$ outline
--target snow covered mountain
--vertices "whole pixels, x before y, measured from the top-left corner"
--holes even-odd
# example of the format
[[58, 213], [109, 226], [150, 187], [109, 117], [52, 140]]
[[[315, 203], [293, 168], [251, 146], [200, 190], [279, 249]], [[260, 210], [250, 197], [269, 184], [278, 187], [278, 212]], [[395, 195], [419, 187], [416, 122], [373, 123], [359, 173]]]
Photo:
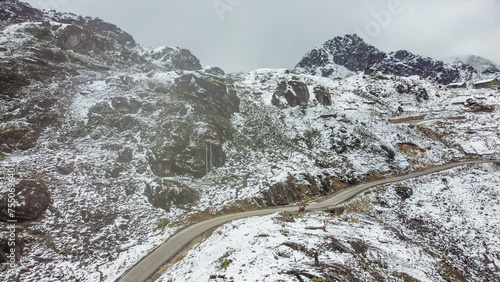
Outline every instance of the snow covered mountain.
[[315, 48], [307, 53], [294, 69], [293, 72], [299, 74], [309, 74], [332, 78], [340, 77], [344, 78], [369, 69], [382, 71], [384, 73], [408, 77], [408, 76], [417, 75], [427, 80], [443, 84], [448, 84], [454, 82], [461, 82], [470, 80], [475, 77], [477, 71], [469, 65], [460, 62], [456, 62], [452, 64], [446, 64], [440, 61], [427, 57], [416, 55], [404, 50], [394, 52], [386, 53], [379, 50], [373, 46], [366, 44], [361, 38], [356, 35], [347, 35], [344, 37], [337, 37], [324, 43], [323, 45]]
[[[435, 82], [440, 76], [432, 71], [420, 77], [385, 73], [366, 75], [356, 73], [375, 62], [380, 68], [392, 60], [406, 61], [402, 72], [420, 59], [410, 54], [385, 54], [351, 36], [332, 43], [332, 50], [344, 43], [344, 53], [336, 57], [343, 67], [337, 67], [327, 60], [310, 61], [306, 68], [318, 70], [314, 75], [293, 73], [283, 69], [263, 69], [241, 74], [228, 74], [216, 67], [206, 67], [188, 50], [176, 47], [150, 48], [139, 44], [126, 32], [99, 19], [51, 11], [40, 11], [16, 0], [0, 2], [0, 224], [0, 279], [28, 281], [113, 281], [155, 247], [181, 228], [194, 222], [229, 212], [302, 202], [327, 195], [355, 184], [383, 178], [457, 160], [496, 157], [500, 149], [498, 95], [494, 90], [446, 89]], [[408, 223], [416, 232], [425, 227], [450, 236], [443, 244], [435, 245], [430, 235], [419, 245], [433, 253], [460, 248], [462, 243], [451, 240], [465, 231], [485, 229], [468, 221], [453, 229], [438, 229], [439, 223], [448, 220], [438, 213], [406, 221], [383, 203], [396, 203], [390, 188], [371, 199], [381, 205], [372, 216], [371, 223], [382, 221], [379, 235], [390, 229], [395, 235], [406, 232]], [[449, 277], [498, 278], [498, 272], [479, 271], [499, 265], [496, 251], [500, 242], [484, 232], [483, 246], [492, 252], [478, 257], [471, 246], [458, 261], [455, 256], [438, 256], [443, 270], [440, 277]], [[343, 224], [350, 232], [328, 234], [342, 241], [336, 245], [351, 260], [343, 268], [365, 262], [368, 275], [392, 278], [406, 271], [391, 263], [398, 257], [379, 252], [381, 268], [371, 267], [346, 244], [370, 245], [369, 238], [349, 238], [361, 225]], [[497, 175], [498, 165], [490, 164], [476, 170], [487, 171], [478, 175], [471, 169], [470, 179], [483, 179], [489, 188], [476, 191], [483, 202], [497, 201], [500, 188], [487, 178], [487, 172]], [[497, 210], [485, 204], [486, 210], [473, 218], [478, 221], [500, 217]], [[176, 277], [182, 282], [191, 277], [176, 265], [167, 280]], [[453, 223], [482, 202], [464, 206], [464, 213], [448, 214]], [[15, 263], [9, 265], [10, 235], [15, 234]], [[211, 265], [198, 270], [207, 274], [221, 256], [205, 258]], [[304, 215], [303, 220], [323, 220], [327, 214]], [[257, 277], [269, 275], [250, 268], [245, 277]], [[335, 71], [349, 74], [349, 78], [332, 80], [323, 76], [336, 77]], [[421, 207], [426, 196], [421, 194], [414, 201], [415, 207]], [[310, 251], [299, 246], [297, 257], [306, 256]], [[488, 224], [494, 235], [499, 226], [497, 220]], [[435, 274], [422, 272], [414, 275], [425, 280]], [[8, 212], [11, 195], [16, 205], [14, 213]], [[327, 271], [313, 274], [318, 278], [328, 279]], [[291, 273], [287, 279], [294, 281], [293, 267], [282, 270]], [[14, 234], [8, 220], [18, 220]], [[279, 237], [274, 229], [263, 231], [270, 236]], [[421, 180], [433, 187], [436, 178]], [[451, 184], [460, 181], [445, 174]], [[395, 246], [407, 241], [390, 240]], [[414, 261], [422, 270], [428, 265]], [[440, 77], [447, 73], [449, 67], [444, 67]], [[262, 224], [274, 219], [262, 218]], [[414, 241], [421, 238], [404, 235]]]

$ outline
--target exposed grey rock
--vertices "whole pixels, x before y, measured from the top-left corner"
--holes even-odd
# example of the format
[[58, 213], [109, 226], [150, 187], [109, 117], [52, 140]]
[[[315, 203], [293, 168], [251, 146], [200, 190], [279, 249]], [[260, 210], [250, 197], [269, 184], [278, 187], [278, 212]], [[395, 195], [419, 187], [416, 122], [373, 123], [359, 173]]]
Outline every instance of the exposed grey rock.
[[314, 92], [316, 100], [321, 104], [325, 106], [332, 106], [331, 95], [325, 87], [321, 86], [317, 86], [315, 87], [314, 88]]
[[284, 81], [279, 84], [274, 94], [273, 93], [272, 103], [277, 106], [281, 105], [280, 104], [279, 99], [284, 97], [287, 103], [290, 107], [303, 106], [307, 106], [310, 96], [309, 91], [307, 87], [304, 83], [299, 81], [292, 80], [287, 82]]
[[117, 162], [122, 163], [128, 163], [132, 161], [133, 159], [133, 149], [129, 148], [125, 148], [119, 155], [117, 159]]
[[202, 67], [199, 61], [189, 50], [175, 47], [164, 47], [157, 49], [150, 53], [145, 56], [150, 57], [153, 61], [157, 61], [161, 62], [161, 65], [170, 69], [175, 69], [186, 70], [190, 71], [201, 70]]
[[[192, 106], [192, 114], [187, 117], [181, 116], [174, 116], [153, 130], [158, 133], [151, 137], [151, 149], [148, 155], [148, 160], [152, 170], [157, 176], [180, 175], [191, 175], [199, 178], [207, 173], [207, 153], [209, 160], [208, 168], [224, 166], [225, 160], [225, 154], [221, 146], [229, 136], [230, 119], [231, 114], [239, 110], [239, 100], [231, 85], [223, 79], [199, 74], [188, 74], [178, 78], [172, 90], [178, 100]], [[180, 108], [179, 112], [184, 111]]]
[[195, 202], [199, 199], [199, 192], [185, 185], [181, 184], [177, 182], [165, 180], [159, 180], [151, 184], [146, 185], [145, 195], [147, 196], [149, 201], [153, 206], [161, 208], [169, 212], [173, 204], [180, 207], [187, 207]]
[[325, 195], [332, 192], [336, 189], [335, 185], [330, 182], [330, 185], [324, 185], [324, 183], [318, 183], [314, 178], [309, 175], [301, 175], [302, 179], [298, 179], [290, 174], [286, 181], [280, 182], [273, 185], [266, 191], [262, 193], [262, 199], [267, 206], [282, 205], [286, 205], [304, 200], [309, 197], [320, 195]]

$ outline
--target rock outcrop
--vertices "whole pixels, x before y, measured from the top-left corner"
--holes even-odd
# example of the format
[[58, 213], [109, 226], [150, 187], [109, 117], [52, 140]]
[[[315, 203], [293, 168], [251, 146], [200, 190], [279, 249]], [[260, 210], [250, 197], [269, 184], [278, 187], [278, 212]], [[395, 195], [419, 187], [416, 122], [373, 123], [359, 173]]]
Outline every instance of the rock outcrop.
[[47, 186], [41, 181], [27, 180], [23, 180], [14, 187], [15, 191], [13, 199], [15, 200], [15, 207], [9, 207], [9, 198], [4, 196], [0, 203], [0, 221], [5, 222], [9, 220], [17, 220], [17, 222], [21, 222], [37, 220], [49, 206], [51, 201], [51, 197]]
[[327, 177], [321, 179], [321, 182], [319, 182], [309, 175], [301, 175], [302, 180], [288, 174], [286, 181], [280, 182], [273, 185], [266, 191], [262, 192], [262, 197], [263, 203], [267, 206], [286, 205], [302, 201], [314, 197], [322, 195], [326, 195], [345, 188], [350, 185]]
[[310, 98], [310, 94], [308, 88], [304, 83], [299, 81], [292, 80], [290, 81], [284, 81], [279, 84], [272, 98], [272, 102], [276, 107], [281, 105], [280, 99], [284, 98], [289, 107], [303, 106], [307, 106]]
[[173, 205], [183, 208], [187, 208], [198, 200], [200, 196], [198, 191], [180, 183], [166, 180], [159, 180], [156, 182], [151, 184], [147, 184], [145, 191], [145, 195], [146, 195], [149, 201], [153, 206], [161, 208], [169, 212], [172, 206]]
[[150, 52], [145, 55], [146, 58], [150, 58], [152, 62], [157, 62], [158, 65], [166, 67], [168, 69], [176, 69], [192, 71], [203, 69], [199, 61], [189, 50], [175, 47], [162, 47]]
[[[200, 177], [206, 174], [208, 168], [224, 166], [225, 160], [225, 154], [222, 147], [225, 141], [229, 137], [230, 121], [231, 114], [239, 110], [239, 100], [232, 86], [223, 78], [198, 73], [185, 75], [178, 78], [172, 90], [172, 94], [180, 101], [191, 106], [188, 114], [188, 109], [177, 103], [175, 112], [179, 114], [170, 118], [153, 131], [157, 133], [151, 137], [151, 148], [148, 158], [151, 169], [157, 176], [181, 175], [188, 174], [196, 177]], [[209, 162], [207, 165], [207, 157]]]

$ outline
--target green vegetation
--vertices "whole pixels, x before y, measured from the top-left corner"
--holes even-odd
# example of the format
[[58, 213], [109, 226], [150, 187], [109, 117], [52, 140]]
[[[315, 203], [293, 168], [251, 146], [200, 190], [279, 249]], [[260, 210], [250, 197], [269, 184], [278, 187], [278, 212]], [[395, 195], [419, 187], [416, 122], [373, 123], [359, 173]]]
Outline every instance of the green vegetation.
[[159, 219], [159, 220], [157, 224], [157, 228], [160, 229], [164, 229], [164, 227], [166, 227], [170, 222], [170, 220], [166, 218], [163, 218]]
[[369, 197], [365, 195], [363, 195], [355, 198], [349, 202], [348, 203], [345, 207], [346, 212], [348, 213], [369, 214], [371, 211], [371, 202]]
[[218, 260], [220, 264], [220, 268], [223, 269], [227, 269], [227, 268], [232, 261], [233, 260], [228, 259], [229, 255], [229, 253], [225, 253], [223, 256], [218, 259]]
[[228, 259], [224, 259], [221, 264], [221, 268], [226, 269], [227, 269], [228, 265], [229, 267], [230, 261]]

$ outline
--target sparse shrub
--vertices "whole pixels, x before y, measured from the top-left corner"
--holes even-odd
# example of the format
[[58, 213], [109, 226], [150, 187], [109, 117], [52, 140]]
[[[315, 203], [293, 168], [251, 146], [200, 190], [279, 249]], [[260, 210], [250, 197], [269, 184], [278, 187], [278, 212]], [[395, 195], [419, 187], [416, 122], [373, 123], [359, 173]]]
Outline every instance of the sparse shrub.
[[366, 196], [361, 196], [355, 198], [348, 203], [345, 207], [345, 211], [348, 213], [369, 214], [371, 211], [371, 203], [370, 199]]
[[409, 198], [413, 195], [413, 189], [409, 187], [401, 186], [399, 186], [395, 188], [396, 192], [397, 195], [401, 197], [402, 200], [405, 200]]
[[304, 140], [308, 149], [311, 150], [314, 146], [318, 139], [319, 140], [321, 136], [321, 132], [317, 130], [313, 129], [314, 130], [309, 130], [304, 133]]
[[166, 218], [162, 218], [158, 221], [157, 226], [158, 229], [162, 229], [167, 226], [170, 222], [170, 220]]
[[225, 259], [224, 259], [221, 264], [221, 268], [226, 269], [227, 269], [228, 265], [229, 267], [230, 261], [231, 260]]
[[233, 261], [229, 259], [228, 258], [230, 254], [229, 252], [226, 252], [223, 256], [218, 259], [218, 261], [220, 264], [220, 268], [223, 269], [227, 269], [227, 268], [230, 264]]

